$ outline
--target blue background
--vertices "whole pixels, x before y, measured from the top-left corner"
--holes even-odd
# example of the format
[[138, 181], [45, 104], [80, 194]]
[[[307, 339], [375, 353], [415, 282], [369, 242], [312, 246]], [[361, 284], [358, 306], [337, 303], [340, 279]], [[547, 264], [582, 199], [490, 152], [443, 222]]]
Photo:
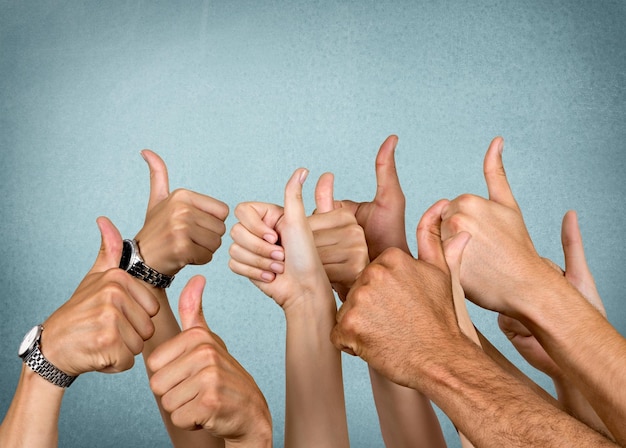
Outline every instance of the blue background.
[[[159, 1], [0, 1], [0, 195], [2, 256], [0, 262], [0, 416], [6, 412], [20, 372], [16, 349], [24, 333], [68, 299], [94, 260], [100, 243], [95, 217], [106, 214], [128, 238], [142, 226], [148, 192], [148, 170], [138, 150], [151, 147], [168, 162], [172, 188], [184, 187], [214, 196], [233, 206], [246, 199], [281, 203], [284, 184], [295, 168], [303, 165], [312, 171], [304, 192], [308, 210], [313, 210], [313, 181], [326, 170], [336, 173], [336, 197], [368, 201], [375, 192], [374, 158], [379, 145], [391, 132], [400, 136], [396, 162], [407, 199], [407, 235], [415, 248], [414, 228], [423, 211], [436, 200], [468, 192], [485, 195], [481, 161], [491, 138], [505, 136], [505, 167], [539, 253], [561, 263], [560, 224], [566, 209], [578, 210], [589, 261], [612, 323], [626, 335], [626, 318], [623, 305], [624, 215], [626, 152], [626, 3], [620, 1], [585, 2], [568, 0], [443, 2], [427, 1], [199, 1]], [[187, 277], [201, 272], [209, 280], [203, 303], [208, 322], [256, 379], [267, 398], [274, 418], [276, 446], [282, 446], [284, 411], [284, 316], [276, 304], [227, 268], [229, 236], [209, 266], [185, 268], [169, 292], [174, 306]], [[135, 369], [119, 375], [86, 374], [66, 394], [61, 419], [60, 446], [165, 446], [169, 445], [139, 358]], [[354, 447], [382, 446], [366, 368], [359, 359], [343, 357], [351, 442]], [[551, 389], [549, 380], [523, 364], [496, 327], [495, 315], [471, 308], [477, 326], [541, 385]], [[441, 418], [450, 447], [459, 446], [453, 426]]]

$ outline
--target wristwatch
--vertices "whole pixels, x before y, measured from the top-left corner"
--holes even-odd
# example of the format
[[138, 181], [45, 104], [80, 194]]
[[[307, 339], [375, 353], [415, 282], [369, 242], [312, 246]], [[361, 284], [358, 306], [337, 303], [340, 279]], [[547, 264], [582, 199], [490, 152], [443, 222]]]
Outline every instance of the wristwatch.
[[123, 251], [119, 266], [122, 269], [126, 271], [131, 275], [148, 283], [159, 288], [165, 288], [169, 287], [175, 276], [169, 276], [161, 273], [145, 264], [145, 263], [139, 252], [138, 243], [133, 239], [127, 239], [123, 241]]
[[55, 385], [64, 388], [69, 387], [77, 377], [69, 375], [60, 370], [47, 360], [40, 350], [40, 341], [42, 332], [44, 328], [43, 325], [37, 325], [30, 330], [25, 336], [18, 350], [18, 355], [28, 367], [45, 379]]

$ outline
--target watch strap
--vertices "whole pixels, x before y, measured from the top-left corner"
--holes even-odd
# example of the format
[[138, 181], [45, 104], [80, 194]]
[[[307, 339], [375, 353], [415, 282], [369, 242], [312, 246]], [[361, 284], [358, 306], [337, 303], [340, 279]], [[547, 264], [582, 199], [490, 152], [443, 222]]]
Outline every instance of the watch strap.
[[125, 247], [129, 247], [132, 253], [130, 255], [129, 265], [125, 267], [121, 266], [122, 262], [120, 263], [120, 267], [124, 268], [129, 274], [158, 288], [166, 288], [170, 286], [175, 276], [170, 276], [159, 272], [145, 263], [139, 252], [138, 243], [133, 239], [128, 239], [124, 241]]
[[159, 288], [166, 288], [170, 286], [175, 276], [169, 276], [159, 272], [140, 261], [138, 261], [129, 268], [127, 272], [133, 276]]
[[39, 346], [39, 342], [37, 342], [31, 351], [23, 358], [23, 362], [32, 370], [48, 381], [57, 386], [64, 388], [69, 387], [77, 377], [69, 375], [60, 370], [47, 360], [41, 351]]

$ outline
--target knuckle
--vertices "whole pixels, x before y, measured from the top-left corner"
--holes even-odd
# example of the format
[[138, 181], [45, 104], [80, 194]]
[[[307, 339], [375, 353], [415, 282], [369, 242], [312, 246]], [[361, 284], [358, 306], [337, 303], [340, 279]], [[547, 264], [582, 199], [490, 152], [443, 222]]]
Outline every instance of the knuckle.
[[171, 394], [165, 393], [161, 398], [161, 403], [164, 409], [168, 412], [172, 413], [171, 417], [173, 422], [176, 426], [179, 426], [183, 422], [179, 422], [178, 424], [174, 422], [174, 415], [173, 413], [176, 409], [176, 405], [175, 407], [173, 396], [172, 398]]
[[208, 343], [201, 344], [196, 350], [196, 356], [202, 359], [202, 361], [208, 365], [217, 365], [220, 360], [220, 356], [216, 348], [212, 344]]
[[466, 193], [459, 196], [456, 200], [460, 209], [472, 209], [476, 207], [483, 199], [475, 195]]
[[171, 200], [175, 202], [184, 202], [188, 200], [191, 192], [189, 190], [181, 188], [178, 188], [171, 192], [170, 195]]
[[[162, 396], [166, 391], [163, 388], [158, 374], [154, 374], [149, 380], [149, 386], [153, 393], [158, 396]], [[150, 368], [150, 364], [147, 362], [148, 367]]]
[[97, 350], [101, 351], [105, 351], [109, 350], [119, 344], [119, 334], [110, 327], [102, 331], [99, 331], [97, 335], [94, 338], [94, 342]]

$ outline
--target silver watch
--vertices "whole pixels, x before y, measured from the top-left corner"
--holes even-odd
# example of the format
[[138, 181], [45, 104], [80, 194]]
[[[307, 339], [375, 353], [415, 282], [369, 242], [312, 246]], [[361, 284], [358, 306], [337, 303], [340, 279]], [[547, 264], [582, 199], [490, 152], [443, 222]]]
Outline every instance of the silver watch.
[[69, 375], [59, 369], [47, 360], [40, 349], [40, 340], [43, 329], [43, 325], [37, 325], [30, 330], [25, 336], [18, 350], [18, 355], [29, 368], [51, 383], [63, 388], [69, 387], [77, 377]]
[[139, 252], [138, 243], [133, 239], [127, 239], [123, 241], [123, 251], [119, 267], [133, 276], [159, 288], [165, 288], [169, 287], [175, 276], [170, 276], [160, 273], [147, 265], [145, 263]]

